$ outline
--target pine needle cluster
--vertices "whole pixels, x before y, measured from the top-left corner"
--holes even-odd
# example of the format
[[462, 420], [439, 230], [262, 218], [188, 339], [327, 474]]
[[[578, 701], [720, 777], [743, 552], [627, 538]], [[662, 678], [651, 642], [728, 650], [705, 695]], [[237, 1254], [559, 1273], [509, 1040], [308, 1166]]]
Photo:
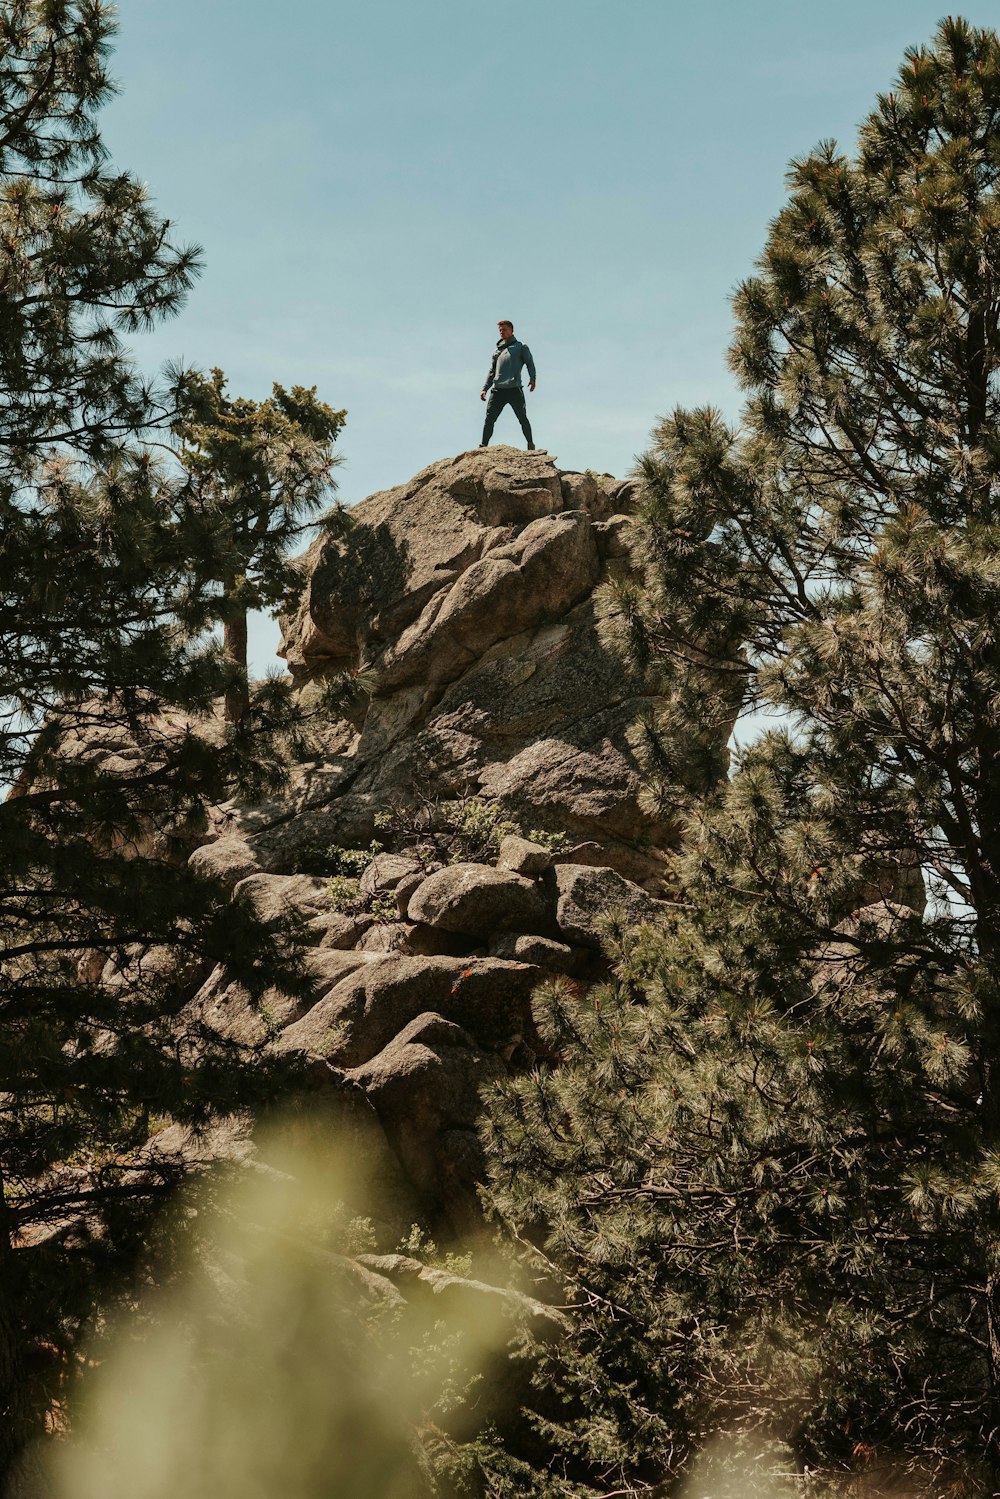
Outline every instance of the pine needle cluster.
[[235, 670], [235, 679], [225, 698], [226, 717], [233, 721], [247, 712], [250, 701], [247, 683], [247, 611], [290, 604], [302, 580], [298, 568], [288, 557], [288, 547], [320, 519], [328, 535], [344, 530], [348, 516], [339, 506], [319, 514], [333, 490], [332, 471], [339, 461], [332, 449], [347, 416], [318, 399], [315, 388], [274, 386], [271, 398], [261, 402], [228, 396], [224, 374], [216, 367], [208, 377], [194, 370], [179, 373], [178, 408], [171, 427], [179, 445], [174, 452], [185, 476], [177, 501], [206, 527], [214, 555], [222, 560], [219, 576], [225, 652]]

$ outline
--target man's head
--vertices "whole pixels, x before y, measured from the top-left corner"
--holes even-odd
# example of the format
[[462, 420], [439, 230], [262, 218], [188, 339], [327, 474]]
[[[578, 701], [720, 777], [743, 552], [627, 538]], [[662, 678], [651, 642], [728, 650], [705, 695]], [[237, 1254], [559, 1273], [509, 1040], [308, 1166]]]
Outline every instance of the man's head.
[[514, 328], [513, 323], [509, 320], [500, 320], [497, 325], [501, 339], [508, 342], [513, 338], [514, 332]]

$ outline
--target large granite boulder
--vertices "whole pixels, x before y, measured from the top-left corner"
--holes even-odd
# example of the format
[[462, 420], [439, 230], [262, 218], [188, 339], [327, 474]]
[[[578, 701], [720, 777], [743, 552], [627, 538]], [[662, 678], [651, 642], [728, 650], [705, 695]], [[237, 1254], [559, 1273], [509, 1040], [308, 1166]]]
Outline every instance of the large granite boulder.
[[496, 869], [476, 863], [459, 863], [447, 867], [430, 876], [417, 887], [408, 904], [408, 918], [446, 931], [484, 938], [498, 931], [537, 931], [548, 925], [546, 900], [534, 882], [511, 871]]
[[555, 614], [562, 614], [591, 592], [599, 573], [599, 561], [589, 515], [583, 510], [535, 520], [509, 544], [497, 548], [464, 571], [451, 587], [433, 596], [420, 615], [379, 661], [379, 694], [384, 695], [415, 684], [430, 686], [454, 681], [493, 645], [538, 625]]
[[[298, 922], [308, 949], [304, 981], [255, 1002], [219, 969], [195, 996], [189, 1013], [312, 1074], [335, 1074], [366, 1100], [417, 1199], [459, 1233], [474, 1219], [482, 1162], [476, 1127], [480, 1086], [546, 1053], [532, 1023], [532, 991], [555, 976], [580, 992], [607, 973], [600, 928], [612, 909], [635, 923], [660, 919], [662, 871], [676, 828], [643, 812], [631, 732], [636, 718], [656, 707], [651, 683], [629, 671], [601, 634], [599, 590], [612, 576], [630, 571], [632, 485], [605, 475], [560, 472], [548, 454], [497, 446], [436, 462], [408, 483], [357, 504], [345, 534], [319, 539], [302, 558], [298, 606], [283, 619], [282, 653], [303, 699], [318, 704], [326, 681], [351, 673], [359, 686], [342, 721], [322, 721], [313, 757], [293, 766], [287, 790], [267, 803], [214, 808], [210, 836], [190, 862], [285, 933]], [[473, 809], [472, 823], [449, 822], [447, 808]]]
[[599, 948], [603, 919], [612, 913], [621, 914], [629, 925], [656, 923], [666, 913], [666, 905], [610, 868], [566, 864], [553, 869], [556, 900], [555, 924], [564, 941], [582, 946]]
[[476, 1211], [476, 1185], [482, 1179], [483, 1159], [475, 1131], [481, 1086], [502, 1076], [505, 1070], [497, 1054], [483, 1050], [466, 1030], [437, 1014], [424, 1012], [403, 1028], [378, 1055], [349, 1074], [371, 1103], [412, 1185], [431, 1201], [440, 1197], [442, 1178], [449, 1178], [446, 1204], [454, 1229], [460, 1233], [470, 1227]]
[[492, 548], [510, 540], [509, 528], [564, 509], [558, 473], [544, 455], [529, 455], [498, 446], [471, 463], [469, 454], [433, 464], [402, 486], [373, 495], [352, 511], [356, 524], [342, 539], [319, 538], [303, 561], [304, 589], [297, 612], [285, 624], [285, 654], [293, 673], [307, 675], [377, 657], [412, 625], [431, 598], [445, 590]]
[[489, 958], [469, 960], [462, 958], [330, 951], [326, 956], [343, 962], [343, 974], [307, 1012], [283, 1028], [274, 1045], [276, 1052], [312, 1051], [338, 1067], [357, 1067], [370, 1060], [421, 1013], [434, 1012], [471, 1032], [479, 1044], [492, 1051], [511, 1052], [531, 1030], [530, 994], [541, 976], [540, 970], [521, 962]]
[[365, 686], [345, 721], [326, 726], [327, 745], [317, 759], [294, 767], [289, 788], [281, 797], [255, 807], [224, 807], [212, 831], [226, 846], [197, 855], [201, 865], [233, 878], [254, 868], [283, 874], [302, 867], [303, 851], [332, 846], [364, 848], [379, 834], [375, 820], [388, 807], [476, 795], [505, 803], [528, 838], [538, 829], [572, 843], [597, 842], [603, 863], [655, 890], [675, 828], [644, 815], [638, 804], [639, 773], [629, 734], [636, 717], [654, 707], [651, 685], [626, 670], [599, 630], [596, 591], [611, 575], [632, 567], [628, 545], [633, 487], [608, 475], [561, 473], [547, 453], [495, 446], [437, 462], [400, 487], [374, 495], [352, 508], [352, 525], [343, 536], [320, 538], [302, 558], [302, 591], [297, 608], [284, 618], [281, 653], [306, 697], [332, 676], [351, 671]]
[[242, 838], [229, 836], [200, 846], [190, 855], [189, 864], [194, 872], [218, 884], [227, 890], [231, 890], [242, 881], [261, 870], [258, 854]]

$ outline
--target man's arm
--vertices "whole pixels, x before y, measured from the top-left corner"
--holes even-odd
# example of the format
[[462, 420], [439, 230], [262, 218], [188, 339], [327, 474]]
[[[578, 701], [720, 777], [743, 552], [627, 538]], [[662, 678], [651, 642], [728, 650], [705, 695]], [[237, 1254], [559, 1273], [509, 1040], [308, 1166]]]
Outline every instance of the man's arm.
[[495, 351], [492, 358], [486, 381], [481, 392], [481, 397], [484, 399], [487, 392], [492, 386], [495, 376], [496, 367], [499, 351]]
[[529, 374], [530, 390], [534, 391], [536, 383], [536, 373], [534, 361], [530, 350], [527, 345], [522, 345], [523, 360]]

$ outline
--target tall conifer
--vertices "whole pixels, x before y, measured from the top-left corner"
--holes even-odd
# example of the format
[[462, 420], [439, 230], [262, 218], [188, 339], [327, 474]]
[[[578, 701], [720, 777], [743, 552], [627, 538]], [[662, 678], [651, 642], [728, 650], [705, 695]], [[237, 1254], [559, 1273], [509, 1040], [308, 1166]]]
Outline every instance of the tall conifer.
[[[235, 674], [225, 698], [226, 718], [233, 722], [244, 715], [250, 702], [247, 678], [247, 610], [278, 605], [302, 582], [296, 567], [287, 557], [288, 546], [317, 520], [317, 513], [332, 491], [332, 471], [338, 461], [332, 450], [347, 415], [318, 400], [315, 388], [273, 386], [272, 397], [260, 402], [228, 396], [223, 372], [217, 368], [208, 376], [188, 371], [181, 383], [179, 410], [172, 427], [180, 445], [177, 455], [187, 478], [180, 495], [185, 506], [194, 509], [209, 530], [223, 565], [220, 577], [225, 655]], [[333, 508], [322, 519], [328, 532], [347, 523], [345, 512]]]
[[10, 0], [0, 10], [0, 785], [0, 945], [0, 1489], [29, 1438], [53, 1419], [73, 1368], [75, 1340], [112, 1279], [140, 1248], [148, 1211], [171, 1182], [171, 1171], [140, 1148], [159, 1118], [195, 1123], [270, 1092], [267, 1066], [177, 1015], [199, 974], [223, 959], [259, 994], [277, 958], [294, 983], [294, 953], [186, 869], [192, 839], [204, 835], [205, 803], [275, 788], [284, 774], [292, 715], [278, 683], [264, 684], [241, 726], [225, 726], [216, 707], [233, 674], [209, 635], [220, 614], [218, 583], [227, 541], [141, 439], [153, 423], [171, 420], [177, 399], [156, 397], [132, 366], [120, 337], [179, 307], [197, 266], [197, 252], [177, 247], [137, 180], [108, 167], [94, 114], [110, 89], [105, 63], [112, 27], [108, 9], [94, 0]]
[[[577, 1339], [549, 1359], [566, 1401], [545, 1428], [568, 1473], [594, 1487], [642, 1491], [670, 1479], [721, 1429], [735, 1428], [747, 1454], [782, 1451], [782, 1464], [830, 1485], [907, 1470], [920, 1494], [1000, 1494], [1000, 40], [950, 18], [928, 46], [908, 51], [897, 82], [864, 123], [854, 158], [827, 142], [791, 165], [788, 202], [773, 223], [757, 272], [737, 290], [732, 365], [749, 397], [739, 431], [712, 410], [675, 411], [642, 461], [638, 554], [649, 561], [643, 587], [621, 585], [607, 601], [608, 626], [636, 661], [661, 672], [663, 711], [640, 729], [651, 805], [687, 815], [666, 929], [620, 947], [614, 984], [584, 999], [553, 987], [543, 1022], [562, 1064], [510, 1086], [490, 1116], [494, 1208], [531, 1244], [533, 1261], [567, 1285], [576, 1309]], [[753, 718], [728, 775], [724, 742], [736, 703]]]

